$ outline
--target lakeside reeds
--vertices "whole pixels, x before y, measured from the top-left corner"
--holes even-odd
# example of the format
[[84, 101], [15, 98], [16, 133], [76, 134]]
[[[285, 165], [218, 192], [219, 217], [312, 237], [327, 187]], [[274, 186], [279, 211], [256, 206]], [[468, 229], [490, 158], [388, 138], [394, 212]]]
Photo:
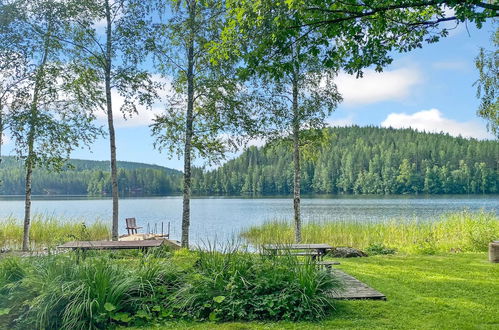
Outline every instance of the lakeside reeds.
[[[60, 218], [52, 216], [37, 214], [32, 217], [30, 232], [30, 244], [32, 250], [40, 250], [44, 248], [52, 248], [67, 241], [78, 240], [98, 240], [109, 239], [111, 235], [109, 226], [98, 220], [87, 225], [82, 219]], [[22, 245], [23, 229], [23, 224], [22, 220], [12, 217], [4, 219], [0, 219], [0, 248], [7, 249], [20, 249]]]
[[[347, 246], [362, 249], [366, 249], [374, 245], [381, 245], [395, 249], [399, 252], [413, 254], [433, 254], [443, 252], [475, 252], [486, 251], [489, 242], [499, 238], [499, 218], [495, 213], [482, 211], [474, 213], [465, 211], [443, 215], [433, 221], [424, 221], [401, 219], [395, 219], [384, 222], [327, 221], [305, 223], [302, 230], [302, 243], [325, 243], [335, 246]], [[262, 225], [251, 227], [241, 233], [241, 237], [251, 244], [256, 245], [271, 243], [293, 243], [294, 237], [293, 227], [290, 222], [278, 221], [271, 221]]]

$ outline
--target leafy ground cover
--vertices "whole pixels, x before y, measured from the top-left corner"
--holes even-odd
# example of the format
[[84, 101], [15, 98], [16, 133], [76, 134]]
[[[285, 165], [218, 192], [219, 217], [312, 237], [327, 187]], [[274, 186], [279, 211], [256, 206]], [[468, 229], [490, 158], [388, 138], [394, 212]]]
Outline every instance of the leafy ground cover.
[[[369, 250], [379, 250], [379, 246], [409, 254], [431, 254], [451, 252], [475, 252], [486, 251], [489, 242], [499, 237], [499, 218], [495, 213], [479, 212], [475, 213], [464, 211], [444, 215], [434, 221], [422, 221], [402, 219], [395, 219], [385, 222], [367, 222], [336, 221], [313, 223], [308, 223], [303, 226], [302, 237], [304, 243], [327, 243], [333, 246], [347, 246]], [[269, 243], [292, 243], [294, 239], [293, 226], [288, 222], [273, 221], [260, 226], [253, 226], [240, 235], [251, 244], [258, 245]]]
[[0, 261], [0, 323], [7, 327], [24, 329], [100, 329], [119, 326], [144, 325], [173, 320], [218, 321], [243, 320], [288, 320], [293, 321], [322, 319], [332, 311], [332, 300], [329, 296], [331, 290], [337, 289], [340, 285], [331, 275], [309, 263], [303, 264], [293, 257], [274, 257], [244, 252], [228, 248], [224, 251], [194, 251], [180, 250], [171, 252], [166, 248], [152, 251], [145, 255], [135, 251], [122, 251], [108, 252], [96, 251], [21, 258], [5, 258]]
[[499, 329], [499, 264], [488, 263], [486, 253], [461, 253], [425, 256], [417, 255], [383, 255], [365, 258], [357, 258], [341, 260], [340, 268], [387, 295], [388, 301], [335, 301], [335, 311], [327, 319], [314, 322], [264, 322], [204, 323], [180, 322], [162, 324], [146, 327], [152, 329], [223, 329], [227, 330], [260, 329]]

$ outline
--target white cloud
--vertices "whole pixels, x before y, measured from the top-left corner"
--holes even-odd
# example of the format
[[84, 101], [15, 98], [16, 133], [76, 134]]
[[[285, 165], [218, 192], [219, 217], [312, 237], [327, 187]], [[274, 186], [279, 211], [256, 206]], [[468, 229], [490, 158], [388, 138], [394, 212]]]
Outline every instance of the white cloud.
[[[163, 78], [158, 75], [153, 75], [152, 80], [159, 82], [164, 83], [165, 87], [160, 91], [158, 91], [159, 99], [152, 105], [151, 109], [147, 109], [145, 106], [137, 105], [138, 114], [133, 114], [125, 119], [120, 109], [125, 102], [125, 98], [119, 94], [116, 90], [112, 90], [113, 118], [115, 127], [129, 127], [146, 126], [152, 124], [153, 120], [157, 114], [163, 113], [164, 109], [164, 102], [166, 97], [171, 94], [170, 90], [171, 86], [167, 78]], [[107, 125], [107, 114], [103, 111], [98, 111], [96, 114], [98, 121], [103, 125]]]
[[336, 80], [337, 87], [344, 99], [344, 104], [351, 106], [370, 104], [383, 101], [402, 100], [410, 96], [411, 88], [422, 82], [422, 75], [419, 69], [413, 68], [402, 68], [390, 71], [386, 71], [379, 73], [372, 69], [365, 70], [362, 78], [357, 79], [355, 76], [344, 73], [340, 73]]
[[[116, 91], [112, 91], [113, 115], [114, 127], [129, 127], [146, 126], [152, 123], [155, 115], [161, 113], [163, 108], [160, 104], [156, 104], [150, 109], [148, 109], [144, 106], [137, 106], [138, 114], [132, 114], [130, 118], [127, 113], [127, 119], [124, 118], [123, 113], [119, 110], [124, 103], [125, 99]], [[102, 124], [107, 126], [107, 115], [104, 111], [100, 111], [96, 113], [97, 120]]]
[[263, 138], [254, 138], [250, 140], [249, 140], [247, 144], [247, 146], [251, 146], [260, 147], [264, 146], [266, 144], [267, 140]]
[[437, 109], [431, 109], [429, 110], [423, 110], [412, 114], [400, 113], [395, 113], [389, 114], [385, 120], [381, 124], [382, 127], [404, 128], [412, 128], [421, 131], [439, 133], [441, 132], [448, 133], [453, 136], [460, 136], [481, 139], [489, 139], [494, 137], [488, 132], [483, 124], [475, 121], [459, 122], [455, 120], [446, 118], [443, 116], [442, 112]]

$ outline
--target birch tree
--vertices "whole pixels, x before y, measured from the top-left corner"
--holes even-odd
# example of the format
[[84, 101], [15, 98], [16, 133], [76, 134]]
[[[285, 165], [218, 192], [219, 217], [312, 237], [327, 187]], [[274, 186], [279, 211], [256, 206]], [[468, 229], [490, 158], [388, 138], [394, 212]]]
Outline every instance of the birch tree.
[[[492, 41], [493, 49], [489, 49], [481, 48], [479, 53], [475, 60], [475, 65], [479, 73], [479, 78], [475, 84], [477, 87], [477, 96], [481, 101], [477, 112], [479, 116], [487, 120], [488, 120], [488, 127], [489, 131], [499, 138], [499, 26], [491, 37]], [[495, 25], [499, 25], [498, 20]]]
[[16, 89], [22, 82], [28, 78], [28, 70], [29, 64], [27, 61], [26, 53], [27, 49], [18, 31], [14, 30], [16, 26], [15, 22], [23, 18], [24, 14], [20, 11], [16, 1], [1, 1], [0, 4], [0, 163], [2, 162], [1, 153], [3, 142], [3, 136], [4, 132], [8, 126], [8, 114], [9, 102], [11, 102]]
[[76, 63], [69, 61], [66, 55], [67, 49], [59, 41], [66, 31], [61, 23], [69, 16], [64, 2], [41, 0], [16, 3], [22, 8], [23, 16], [13, 22], [13, 30], [21, 34], [16, 36], [27, 45], [27, 49], [25, 63], [30, 63], [24, 82], [17, 86], [9, 107], [9, 132], [15, 143], [16, 154], [24, 161], [25, 173], [25, 211], [22, 250], [29, 250], [29, 235], [31, 219], [31, 190], [34, 167], [44, 167], [51, 170], [60, 170], [64, 165], [72, 150], [90, 142], [99, 134], [99, 129], [93, 125], [94, 114], [86, 110], [92, 107], [92, 101], [87, 99], [86, 95], [95, 89], [97, 80], [86, 72]]
[[116, 136], [114, 118], [116, 114], [116, 95], [123, 97], [124, 101], [118, 112], [122, 114], [124, 118], [128, 118], [138, 113], [138, 106], [150, 107], [156, 96], [156, 88], [160, 87], [152, 78], [148, 71], [140, 67], [140, 63], [146, 58], [145, 37], [148, 33], [145, 29], [148, 15], [148, 1], [130, 0], [91, 0], [79, 1], [73, 0], [72, 9], [75, 14], [71, 19], [72, 29], [72, 36], [60, 41], [72, 45], [73, 53], [83, 66], [98, 76], [105, 97], [101, 100], [95, 93], [88, 96], [94, 100], [102, 111], [106, 113], [110, 152], [112, 203], [112, 239], [117, 241], [119, 232], [119, 199]]
[[247, 108], [248, 100], [242, 86], [235, 77], [234, 58], [228, 58], [220, 62], [213, 62], [207, 46], [219, 40], [225, 13], [225, 5], [223, 1], [213, 0], [202, 1], [198, 0], [187, 0], [183, 1], [159, 1], [162, 14], [161, 21], [155, 25], [156, 31], [154, 45], [156, 68], [172, 81], [164, 114], [157, 116], [152, 127], [153, 135], [157, 137], [156, 146], [160, 149], [165, 149], [176, 155], [183, 156], [184, 163], [183, 182], [182, 233], [181, 239], [183, 247], [189, 247], [191, 181], [191, 170], [193, 158], [199, 157], [211, 162], [216, 162], [223, 158], [226, 152], [233, 150], [242, 143], [245, 136], [253, 125], [253, 111]]

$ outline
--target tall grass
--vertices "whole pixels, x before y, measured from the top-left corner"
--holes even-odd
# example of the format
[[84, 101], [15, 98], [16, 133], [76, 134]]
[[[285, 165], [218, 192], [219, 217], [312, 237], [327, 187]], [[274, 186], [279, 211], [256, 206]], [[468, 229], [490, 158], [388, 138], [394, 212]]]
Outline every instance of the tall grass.
[[175, 267], [171, 267], [166, 259], [146, 256], [141, 259], [118, 259], [103, 251], [83, 260], [72, 254], [56, 255], [33, 258], [7, 258], [0, 261], [0, 308], [8, 311], [3, 320], [0, 313], [0, 323], [15, 325], [21, 328], [32, 329], [99, 329], [106, 328], [112, 323], [119, 324], [121, 320], [125, 320], [141, 309], [164, 283], [164, 279], [172, 278], [169, 274], [175, 273]]
[[[99, 220], [89, 225], [85, 225], [83, 221], [78, 219], [63, 219], [52, 216], [42, 215], [38, 214], [33, 216], [30, 231], [30, 238], [31, 248], [35, 250], [54, 247], [59, 244], [76, 239], [81, 240], [97, 240], [108, 239], [110, 236], [110, 227]], [[0, 248], [18, 249], [22, 246], [23, 226], [22, 220], [11, 217], [4, 219], [0, 219]]]
[[223, 251], [197, 251], [179, 250], [174, 252], [166, 251], [159, 256], [155, 251], [138, 256], [104, 251], [91, 251], [83, 257], [73, 253], [21, 258], [11, 257], [0, 259], [0, 324], [10, 327], [33, 329], [103, 329], [123, 325], [146, 325], [173, 319], [225, 321], [230, 320], [315, 320], [324, 316], [331, 311], [332, 303], [330, 293], [340, 285], [335, 277], [311, 263], [301, 265], [295, 258], [267, 256], [231, 249]]
[[[446, 214], [433, 221], [401, 220], [393, 220], [386, 222], [369, 222], [335, 221], [316, 223], [308, 223], [303, 226], [302, 238], [304, 243], [327, 243], [333, 246], [348, 246], [363, 249], [376, 244], [381, 244], [405, 253], [416, 254], [431, 254], [440, 252], [463, 251], [471, 252], [486, 251], [489, 241], [499, 238], [499, 217], [493, 213], [482, 212], [472, 213], [468, 211]], [[270, 243], [292, 243], [294, 238], [293, 229], [290, 223], [281, 221], [272, 221], [259, 226], [251, 227], [241, 234], [242, 238], [254, 245], [258, 245]]]

